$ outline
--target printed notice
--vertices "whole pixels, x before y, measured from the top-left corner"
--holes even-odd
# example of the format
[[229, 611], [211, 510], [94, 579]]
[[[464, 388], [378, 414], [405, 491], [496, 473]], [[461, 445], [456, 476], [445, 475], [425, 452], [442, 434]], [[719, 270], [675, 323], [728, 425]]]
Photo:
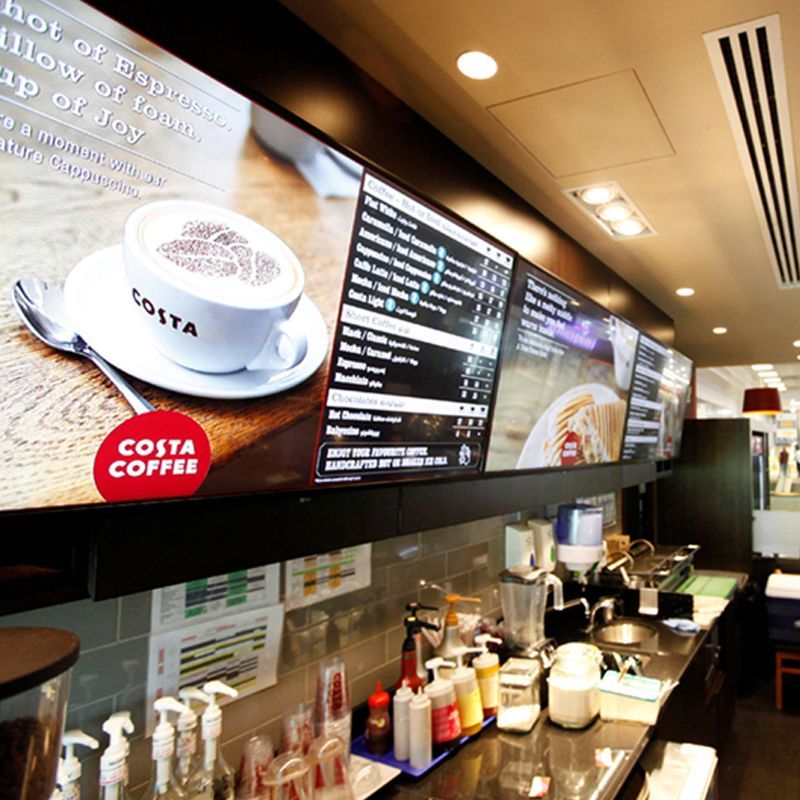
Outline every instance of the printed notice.
[[247, 611], [215, 621], [202, 621], [171, 632], [161, 633], [150, 637], [147, 690], [147, 735], [151, 735], [154, 725], [153, 702], [159, 697], [167, 695], [177, 697], [180, 689], [192, 686], [200, 687], [209, 680], [221, 680], [237, 690], [240, 698], [274, 685], [277, 681], [277, 669], [284, 614], [283, 605], [274, 606]]
[[286, 562], [285, 593], [285, 604], [287, 610], [308, 606], [326, 599], [368, 587], [371, 581], [371, 544], [366, 544], [334, 551], [324, 554], [312, 555]]
[[273, 564], [195, 580], [155, 590], [152, 594], [151, 619], [151, 633], [183, 625], [188, 621], [208, 620], [237, 613], [247, 608], [261, 607], [278, 603], [279, 596], [280, 564]]
[[476, 470], [483, 461], [488, 418], [504, 317], [513, 268], [513, 255], [375, 176], [366, 173], [358, 205], [331, 368], [316, 465], [315, 482], [350, 481], [413, 474]]

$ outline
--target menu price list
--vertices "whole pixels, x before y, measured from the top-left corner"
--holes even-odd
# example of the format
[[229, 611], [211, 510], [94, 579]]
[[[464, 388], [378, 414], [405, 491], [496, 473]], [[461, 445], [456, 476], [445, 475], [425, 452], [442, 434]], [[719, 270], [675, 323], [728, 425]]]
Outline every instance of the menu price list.
[[390, 478], [394, 475], [473, 470], [481, 466], [505, 312], [513, 268], [513, 255], [378, 177], [367, 172], [359, 198], [331, 364], [315, 472], [316, 483]]
[[669, 359], [670, 349], [641, 334], [633, 371], [627, 424], [624, 438], [622, 455], [624, 460], [652, 460], [658, 457], [659, 440], [664, 418], [664, 404], [660, 394], [662, 378]]

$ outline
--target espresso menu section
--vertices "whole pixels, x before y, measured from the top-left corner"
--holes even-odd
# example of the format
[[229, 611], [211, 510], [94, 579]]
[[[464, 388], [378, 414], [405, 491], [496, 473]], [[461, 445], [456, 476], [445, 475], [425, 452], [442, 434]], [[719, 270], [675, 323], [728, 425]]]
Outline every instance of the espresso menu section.
[[642, 334], [640, 339], [634, 366], [630, 404], [623, 447], [623, 460], [642, 460], [665, 459], [675, 457], [679, 449], [683, 419], [691, 377], [691, 361], [673, 350]]
[[359, 198], [331, 364], [315, 472], [316, 483], [389, 478], [393, 475], [476, 471], [482, 463], [504, 317], [513, 268], [512, 254], [374, 175], [366, 173]]

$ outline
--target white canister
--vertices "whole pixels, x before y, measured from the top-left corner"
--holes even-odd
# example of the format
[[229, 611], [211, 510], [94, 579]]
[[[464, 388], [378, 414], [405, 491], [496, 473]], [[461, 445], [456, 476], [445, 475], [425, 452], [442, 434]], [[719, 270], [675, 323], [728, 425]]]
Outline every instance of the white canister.
[[599, 692], [601, 653], [595, 645], [580, 643], [571, 643], [557, 647], [555, 660], [548, 679], [549, 693], [549, 716], [552, 721], [565, 728], [584, 728], [592, 722], [599, 712], [600, 697]]

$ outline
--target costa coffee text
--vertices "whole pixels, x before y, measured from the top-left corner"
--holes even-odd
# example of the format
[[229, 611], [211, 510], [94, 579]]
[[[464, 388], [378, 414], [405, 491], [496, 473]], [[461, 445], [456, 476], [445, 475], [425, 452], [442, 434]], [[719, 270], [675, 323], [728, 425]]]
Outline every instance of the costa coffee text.
[[198, 472], [198, 462], [194, 442], [190, 439], [160, 439], [156, 440], [145, 438], [141, 439], [125, 438], [118, 444], [117, 452], [122, 458], [115, 460], [109, 465], [108, 472], [111, 477], [116, 478], [161, 475], [190, 475]]
[[196, 326], [192, 321], [185, 321], [180, 317], [167, 311], [166, 309], [157, 306], [150, 300], [142, 295], [138, 289], [132, 288], [132, 294], [134, 302], [148, 314], [157, 318], [158, 322], [163, 325], [167, 325], [183, 333], [198, 337]]

